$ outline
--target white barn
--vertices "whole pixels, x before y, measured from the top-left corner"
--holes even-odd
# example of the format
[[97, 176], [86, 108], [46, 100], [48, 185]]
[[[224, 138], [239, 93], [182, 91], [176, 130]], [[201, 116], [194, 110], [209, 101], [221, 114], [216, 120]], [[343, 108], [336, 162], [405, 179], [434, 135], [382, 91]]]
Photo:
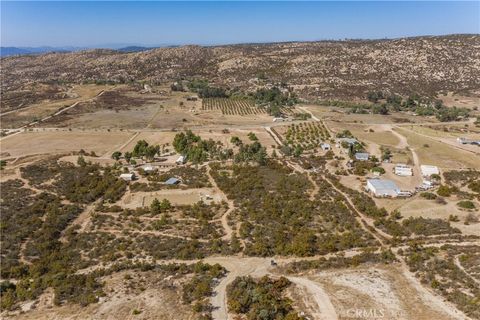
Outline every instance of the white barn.
[[366, 188], [377, 197], [397, 197], [401, 192], [401, 191], [398, 186], [394, 182], [390, 180], [376, 179], [368, 179], [367, 182]]

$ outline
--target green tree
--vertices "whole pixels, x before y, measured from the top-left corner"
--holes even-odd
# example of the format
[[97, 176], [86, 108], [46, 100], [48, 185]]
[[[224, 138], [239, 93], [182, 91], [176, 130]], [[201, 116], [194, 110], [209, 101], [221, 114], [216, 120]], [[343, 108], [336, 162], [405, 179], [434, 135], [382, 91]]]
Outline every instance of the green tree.
[[152, 214], [157, 215], [161, 213], [162, 211], [162, 207], [160, 202], [156, 197], [152, 202], [150, 206], [150, 210]]
[[236, 136], [232, 136], [230, 142], [236, 146], [238, 146], [242, 144], [242, 142], [240, 138]]
[[113, 157], [111, 158], [117, 161], [119, 160], [122, 154], [120, 151], [116, 151], [114, 152], [113, 152], [111, 157]]
[[124, 157], [128, 164], [129, 163], [130, 163], [132, 157], [132, 153], [127, 151], [127, 152], [124, 153]]
[[252, 132], [249, 132], [248, 134], [248, 138], [252, 141], [258, 141], [258, 139], [256, 135]]

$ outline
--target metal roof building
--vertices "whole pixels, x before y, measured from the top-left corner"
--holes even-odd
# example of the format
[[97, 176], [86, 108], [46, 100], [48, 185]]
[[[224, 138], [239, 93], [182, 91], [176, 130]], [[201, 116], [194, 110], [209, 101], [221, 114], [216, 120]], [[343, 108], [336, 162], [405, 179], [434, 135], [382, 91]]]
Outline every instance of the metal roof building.
[[395, 182], [390, 180], [376, 179], [368, 179], [366, 188], [376, 196], [379, 197], [397, 197], [401, 191], [399, 187], [395, 184]]
[[369, 157], [369, 153], [366, 153], [359, 152], [355, 153], [355, 159], [361, 161], [368, 161]]
[[174, 185], [180, 183], [180, 180], [176, 178], [172, 177], [165, 181], [165, 184], [170, 185]]

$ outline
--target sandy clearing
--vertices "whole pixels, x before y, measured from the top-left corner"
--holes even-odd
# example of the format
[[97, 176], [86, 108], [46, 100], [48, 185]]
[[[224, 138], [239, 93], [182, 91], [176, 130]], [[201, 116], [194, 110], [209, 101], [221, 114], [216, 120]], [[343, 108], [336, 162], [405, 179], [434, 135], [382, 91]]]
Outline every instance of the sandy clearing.
[[66, 153], [83, 149], [88, 152], [93, 151], [97, 154], [103, 154], [112, 148], [112, 146], [119, 145], [129, 137], [132, 133], [122, 132], [62, 132], [58, 133], [54, 132], [23, 132], [6, 140], [0, 140], [0, 145], [2, 152], [10, 154], [10, 157], [18, 157], [28, 155]]
[[198, 188], [196, 189], [167, 189], [150, 192], [142, 192], [128, 193], [119, 201], [122, 207], [133, 209], [140, 207], [149, 206], [154, 199], [167, 199], [174, 205], [190, 205], [202, 200], [206, 202], [206, 196], [208, 195], [212, 197], [214, 202], [221, 202], [225, 198], [219, 191], [214, 188]]
[[403, 312], [400, 299], [396, 294], [394, 289], [385, 276], [384, 271], [376, 268], [371, 268], [365, 273], [358, 273], [348, 272], [341, 274], [337, 274], [333, 279], [333, 284], [344, 286], [360, 292], [374, 299], [376, 303], [380, 305], [384, 308], [388, 308], [388, 313], [396, 315], [402, 314]]

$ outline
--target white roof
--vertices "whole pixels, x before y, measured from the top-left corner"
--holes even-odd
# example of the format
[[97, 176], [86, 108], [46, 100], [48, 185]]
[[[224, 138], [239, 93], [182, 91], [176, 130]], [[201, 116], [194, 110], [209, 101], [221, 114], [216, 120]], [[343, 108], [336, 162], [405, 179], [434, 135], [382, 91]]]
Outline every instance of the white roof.
[[369, 153], [366, 153], [359, 152], [355, 153], [355, 158], [359, 160], [368, 160], [369, 158]]
[[134, 174], [132, 173], [124, 173], [120, 175], [120, 179], [122, 179], [126, 181], [132, 181], [134, 178]]
[[377, 192], [383, 190], [391, 190], [396, 192], [400, 192], [400, 190], [394, 181], [390, 180], [378, 179], [368, 179], [367, 182], [375, 188]]
[[433, 174], [439, 174], [439, 170], [438, 167], [429, 165], [421, 165], [421, 171], [423, 176], [429, 176]]
[[119, 176], [122, 178], [126, 178], [134, 176], [134, 174], [132, 173], [124, 173]]

